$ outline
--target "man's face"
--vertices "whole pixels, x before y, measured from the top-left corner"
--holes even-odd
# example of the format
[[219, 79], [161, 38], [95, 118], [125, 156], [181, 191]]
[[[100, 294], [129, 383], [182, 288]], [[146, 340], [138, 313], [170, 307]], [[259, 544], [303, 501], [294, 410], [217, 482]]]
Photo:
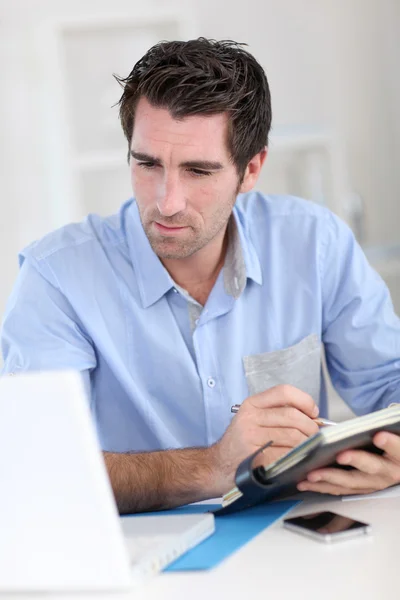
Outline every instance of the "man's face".
[[227, 114], [207, 116], [191, 116], [179, 121], [175, 120], [166, 109], [154, 108], [145, 98], [141, 98], [137, 106], [131, 148], [131, 170], [132, 184], [143, 227], [154, 251], [160, 258], [181, 259], [191, 256], [214, 240], [219, 234], [223, 235], [238, 193], [239, 181], [236, 169], [230, 159], [226, 144], [228, 121]]

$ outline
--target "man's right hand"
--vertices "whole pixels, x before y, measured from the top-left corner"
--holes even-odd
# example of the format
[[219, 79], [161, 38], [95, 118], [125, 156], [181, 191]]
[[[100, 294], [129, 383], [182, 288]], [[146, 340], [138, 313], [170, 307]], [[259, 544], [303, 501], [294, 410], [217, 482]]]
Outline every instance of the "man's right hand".
[[265, 450], [262, 457], [264, 463], [272, 462], [318, 431], [318, 427], [312, 419], [317, 416], [318, 410], [312, 398], [294, 387], [282, 385], [246, 399], [233, 419], [220, 441], [209, 447], [176, 449], [143, 453], [122, 453], [104, 452], [105, 461], [120, 513], [128, 513], [169, 508], [220, 496], [233, 487], [237, 467], [244, 459], [272, 440], [273, 445]]
[[263, 451], [262, 464], [269, 464], [277, 459], [318, 431], [318, 425], [312, 420], [318, 416], [318, 408], [311, 396], [290, 385], [279, 385], [264, 392], [247, 398], [242, 404], [238, 412], [233, 418], [223, 437], [212, 448], [212, 454], [218, 482], [221, 486], [220, 490], [222, 495], [233, 487], [236, 469], [244, 459], [258, 450], [268, 442], [273, 441], [272, 445]]

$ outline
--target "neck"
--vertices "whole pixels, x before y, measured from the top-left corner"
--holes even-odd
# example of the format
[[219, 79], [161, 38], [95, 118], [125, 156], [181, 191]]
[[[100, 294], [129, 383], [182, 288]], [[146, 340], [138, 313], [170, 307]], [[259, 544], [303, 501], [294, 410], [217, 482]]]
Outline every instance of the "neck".
[[224, 263], [227, 246], [227, 233], [225, 228], [215, 239], [193, 255], [184, 259], [161, 259], [162, 262], [174, 281], [180, 286], [185, 289], [197, 300], [204, 304], [219, 274]]

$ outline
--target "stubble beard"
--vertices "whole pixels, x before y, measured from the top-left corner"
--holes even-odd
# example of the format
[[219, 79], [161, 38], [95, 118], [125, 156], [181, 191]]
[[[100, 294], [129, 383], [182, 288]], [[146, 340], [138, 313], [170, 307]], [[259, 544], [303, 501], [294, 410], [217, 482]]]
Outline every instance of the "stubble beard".
[[[194, 224], [181, 219], [181, 223], [177, 218], [166, 219], [157, 214], [153, 214], [144, 222], [143, 216], [140, 210], [139, 211], [141, 222], [152, 249], [160, 259], [181, 259], [188, 258], [203, 248], [215, 238], [227, 224], [231, 216], [233, 207], [236, 200], [236, 193], [230, 204], [223, 207], [213, 215], [210, 225], [206, 231], [202, 230]], [[162, 221], [166, 226], [188, 226], [191, 230], [191, 239], [181, 240], [177, 237], [163, 237], [154, 232], [152, 222], [158, 220]]]
[[[190, 256], [200, 249], [199, 240], [197, 240], [195, 235], [193, 240], [181, 240], [171, 237], [163, 238], [152, 231], [152, 225], [150, 224], [144, 227], [146, 235], [153, 250], [158, 257], [162, 259], [175, 259], [186, 258]], [[195, 228], [191, 227], [191, 230], [195, 232]]]

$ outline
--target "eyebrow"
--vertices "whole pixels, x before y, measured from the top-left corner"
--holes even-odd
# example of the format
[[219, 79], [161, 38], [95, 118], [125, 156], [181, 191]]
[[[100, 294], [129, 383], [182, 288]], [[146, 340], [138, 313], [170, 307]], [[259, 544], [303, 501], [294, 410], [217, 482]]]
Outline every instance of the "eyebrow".
[[[185, 161], [179, 165], [181, 167], [190, 168], [211, 171], [216, 171], [224, 169], [222, 163], [218, 162], [202, 160], [193, 160], [191, 161]], [[154, 157], [145, 153], [137, 152], [131, 150], [130, 154], [135, 160], [145, 162], [151, 162], [157, 165], [161, 165], [162, 163], [161, 159], [157, 157]]]

